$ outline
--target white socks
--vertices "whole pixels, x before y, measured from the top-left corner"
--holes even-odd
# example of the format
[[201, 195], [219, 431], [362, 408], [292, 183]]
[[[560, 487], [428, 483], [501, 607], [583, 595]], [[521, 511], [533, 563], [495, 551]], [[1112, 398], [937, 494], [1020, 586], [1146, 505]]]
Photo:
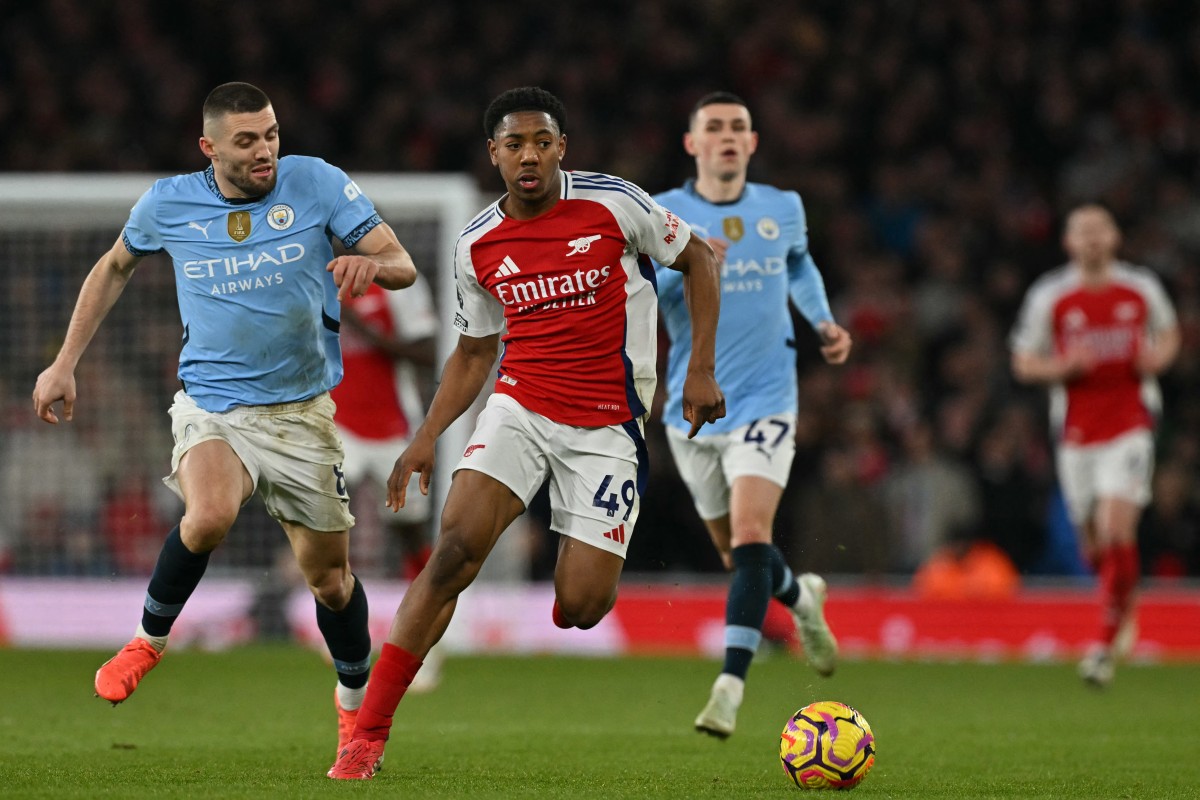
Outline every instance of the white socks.
[[135, 632], [135, 638], [141, 638], [149, 643], [160, 653], [164, 652], [168, 640], [168, 636], [152, 636], [146, 632], [140, 623]]
[[366, 693], [366, 683], [361, 687], [354, 689], [349, 688], [340, 683], [340, 680], [336, 685], [336, 693], [339, 706], [344, 710], [349, 711], [359, 709], [361, 706]]

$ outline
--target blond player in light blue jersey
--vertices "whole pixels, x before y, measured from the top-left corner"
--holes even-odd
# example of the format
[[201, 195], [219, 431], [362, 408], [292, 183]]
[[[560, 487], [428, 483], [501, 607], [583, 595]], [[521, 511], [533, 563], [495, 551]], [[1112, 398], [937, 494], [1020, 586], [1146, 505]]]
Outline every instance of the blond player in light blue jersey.
[[[353, 726], [371, 667], [366, 597], [348, 562], [348, 530], [352, 524], [329, 391], [343, 377], [339, 339], [340, 300], [364, 294], [372, 282], [392, 290], [410, 286], [417, 276], [411, 258], [359, 188], [344, 172], [314, 157], [280, 157], [280, 128], [267, 95], [247, 83], [226, 83], [212, 90], [204, 104], [200, 150], [211, 163], [206, 170], [157, 181], [134, 206], [121, 235], [85, 279], [60, 353], [38, 379], [33, 394], [36, 413], [49, 424], [60, 421], [52, 406], [61, 401], [64, 420], [73, 419], [76, 399], [74, 369], [143, 256], [166, 251], [173, 263], [183, 331], [179, 370], [181, 387], [170, 410], [175, 444], [167, 483], [185, 502], [184, 518], [167, 536], [146, 593], [141, 621], [132, 640], [96, 672], [95, 693], [115, 705], [128, 698], [148, 671], [158, 664], [172, 626], [204, 573], [211, 553], [227, 535], [243, 504], [256, 492], [283, 528], [316, 601], [317, 619], [338, 675], [335, 692], [340, 748]], [[335, 259], [330, 237], [338, 237], [350, 252]]]
[[724, 739], [734, 731], [748, 669], [762, 638], [763, 622], [772, 596], [792, 611], [809, 663], [822, 675], [833, 674], [837, 659], [837, 643], [824, 618], [825, 581], [811, 572], [795, 577], [772, 540], [773, 524], [795, 453], [795, 428], [798, 397], [790, 298], [821, 338], [821, 354], [830, 365], [844, 363], [851, 350], [851, 336], [833, 320], [822, 278], [810, 254], [803, 206], [797, 193], [747, 181], [747, 167], [758, 141], [746, 104], [734, 94], [722, 92], [706, 95], [694, 107], [684, 139], [685, 150], [695, 158], [697, 176], [682, 187], [654, 196], [706, 238], [722, 262], [721, 308], [716, 345], [717, 379], [729, 399], [727, 415], [688, 439], [681, 404], [681, 388], [686, 377], [691, 337], [681, 281], [669, 270], [657, 268], [660, 311], [670, 339], [664, 416], [670, 449], [697, 509], [732, 576], [726, 605], [725, 658], [708, 703], [693, 723], [698, 730]]

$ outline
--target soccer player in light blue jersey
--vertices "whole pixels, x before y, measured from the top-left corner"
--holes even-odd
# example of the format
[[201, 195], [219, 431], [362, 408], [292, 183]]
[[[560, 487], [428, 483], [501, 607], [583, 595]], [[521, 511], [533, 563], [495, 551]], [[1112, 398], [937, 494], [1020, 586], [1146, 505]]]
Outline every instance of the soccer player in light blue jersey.
[[684, 139], [685, 150], [695, 158], [697, 177], [682, 187], [654, 197], [704, 236], [722, 261], [721, 310], [717, 333], [717, 379], [729, 399], [728, 414], [689, 439], [681, 407], [681, 388], [686, 378], [691, 338], [681, 282], [672, 270], [657, 268], [660, 311], [671, 342], [667, 370], [668, 396], [663, 414], [671, 450], [679, 470], [732, 578], [727, 598], [724, 665], [706, 706], [695, 721], [695, 729], [724, 739], [733, 732], [749, 666], [762, 638], [762, 625], [772, 596], [787, 606], [793, 614], [809, 663], [823, 676], [834, 672], [838, 646], [824, 618], [825, 582], [811, 572], [795, 577], [772, 540], [773, 523], [795, 452], [797, 386], [790, 298], [819, 335], [823, 358], [832, 365], [845, 362], [852, 346], [849, 334], [834, 322], [821, 276], [809, 252], [804, 209], [797, 193], [747, 181], [748, 162], [758, 143], [746, 104], [734, 94], [719, 92], [705, 96], [694, 107]]
[[[343, 376], [339, 340], [340, 300], [364, 294], [373, 282], [392, 290], [410, 286], [417, 276], [411, 258], [362, 192], [344, 172], [314, 157], [280, 156], [279, 125], [267, 95], [247, 83], [229, 83], [216, 87], [204, 102], [200, 150], [212, 163], [203, 171], [157, 181], [136, 203], [120, 237], [85, 278], [62, 348], [54, 362], [38, 377], [33, 395], [36, 413], [49, 424], [60, 421], [52, 407], [61, 400], [64, 420], [73, 419], [76, 397], [74, 368], [143, 256], [165, 251], [172, 258], [183, 330], [179, 374], [182, 386], [170, 410], [175, 444], [167, 483], [185, 502], [184, 516], [167, 536], [146, 593], [142, 618], [132, 641], [96, 672], [95, 693], [115, 705], [127, 699], [147, 672], [158, 664], [173, 624], [204, 573], [211, 553], [227, 535], [242, 506], [256, 491], [283, 528], [316, 601], [317, 619], [338, 675], [335, 695], [340, 739], [349, 734], [368, 679], [370, 652], [366, 597], [348, 562], [348, 530], [352, 524], [329, 391]], [[348, 253], [334, 258], [330, 237], [340, 239]]]

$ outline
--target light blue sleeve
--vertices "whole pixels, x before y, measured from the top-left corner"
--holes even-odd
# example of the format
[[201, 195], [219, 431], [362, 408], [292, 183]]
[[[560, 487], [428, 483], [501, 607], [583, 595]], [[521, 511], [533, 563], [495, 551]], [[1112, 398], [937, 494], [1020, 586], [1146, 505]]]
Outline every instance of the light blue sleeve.
[[134, 256], [144, 256], [163, 251], [163, 247], [155, 218], [155, 213], [157, 206], [157, 183], [142, 195], [132, 208], [122, 234], [122, 240], [127, 250]]
[[383, 222], [373, 204], [352, 179], [341, 169], [319, 159], [313, 159], [316, 163], [314, 178], [322, 202], [333, 204], [329, 211], [328, 231], [341, 240], [346, 249], [352, 249], [367, 233]]
[[806, 215], [798, 194], [793, 192], [788, 195], [795, 200], [797, 215], [794, 240], [789, 248], [787, 258], [789, 281], [789, 295], [803, 316], [815, 328], [820, 322], [833, 322], [834, 318], [829, 303], [823, 278], [814, 261], [809, 250]]

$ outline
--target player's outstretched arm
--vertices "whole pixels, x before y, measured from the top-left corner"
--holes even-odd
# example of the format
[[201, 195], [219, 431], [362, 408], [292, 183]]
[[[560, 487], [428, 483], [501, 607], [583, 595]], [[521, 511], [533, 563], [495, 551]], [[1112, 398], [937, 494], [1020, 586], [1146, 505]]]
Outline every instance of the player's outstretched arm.
[[420, 491], [427, 496], [435, 459], [435, 444], [438, 437], [473, 404], [491, 374], [498, 350], [499, 333], [483, 337], [460, 336], [458, 344], [444, 366], [439, 386], [423, 423], [414, 434], [412, 442], [398, 459], [387, 482], [387, 506], [396, 511], [405, 505], [408, 481], [414, 472], [421, 474]]
[[358, 297], [364, 295], [373, 281], [386, 289], [394, 290], [406, 288], [416, 280], [416, 269], [411, 257], [399, 241], [393, 229], [384, 222], [371, 230], [347, 254], [336, 257], [326, 266], [339, 290], [338, 299], [342, 301], [351, 296]]
[[683, 273], [683, 294], [689, 311], [692, 333], [691, 353], [683, 389], [683, 415], [692, 426], [688, 437], [693, 438], [705, 422], [713, 422], [725, 416], [725, 399], [715, 377], [715, 341], [720, 301], [720, 264], [710, 245], [693, 233], [684, 249], [670, 267]]
[[118, 238], [113, 247], [96, 262], [83, 283], [61, 348], [54, 362], [38, 376], [32, 396], [36, 414], [47, 423], [56, 424], [59, 420], [52, 407], [56, 402], [63, 401], [63, 417], [68, 421], [72, 420], [76, 393], [74, 370], [101, 323], [123, 291], [139, 260], [125, 246], [122, 239]]

